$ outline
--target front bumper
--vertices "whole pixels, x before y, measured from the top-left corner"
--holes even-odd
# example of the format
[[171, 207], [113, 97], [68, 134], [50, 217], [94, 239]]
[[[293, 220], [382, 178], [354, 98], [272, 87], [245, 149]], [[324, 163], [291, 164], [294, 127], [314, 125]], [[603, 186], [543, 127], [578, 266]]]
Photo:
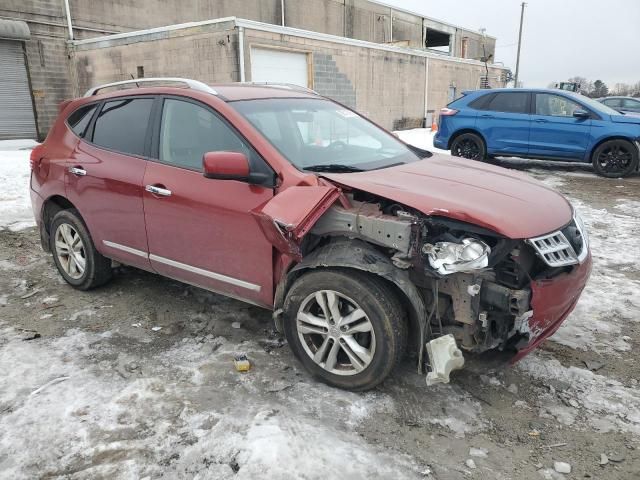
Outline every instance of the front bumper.
[[531, 307], [533, 312], [532, 316], [528, 319], [529, 333], [528, 343], [517, 345], [517, 354], [511, 359], [512, 364], [517, 362], [537, 347], [545, 340], [554, 334], [563, 322], [575, 307], [591, 273], [592, 262], [590, 251], [584, 261], [575, 267], [571, 273], [561, 275], [552, 279], [531, 282]]

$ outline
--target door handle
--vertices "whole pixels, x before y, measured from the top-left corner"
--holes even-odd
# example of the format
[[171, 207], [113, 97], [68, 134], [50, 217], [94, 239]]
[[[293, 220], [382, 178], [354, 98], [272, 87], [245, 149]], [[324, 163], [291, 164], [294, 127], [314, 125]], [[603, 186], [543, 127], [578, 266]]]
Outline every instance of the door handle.
[[489, 114], [485, 114], [481, 115], [481, 118], [494, 118], [494, 116]]
[[546, 119], [539, 118], [534, 120], [537, 122], [540, 123], [548, 123], [548, 120]]
[[69, 167], [68, 170], [71, 174], [78, 176], [86, 176], [87, 174], [86, 170], [80, 167]]
[[172, 194], [171, 190], [154, 185], [146, 185], [145, 188], [146, 191], [151, 193], [155, 195], [163, 196], [167, 197], [172, 195]]

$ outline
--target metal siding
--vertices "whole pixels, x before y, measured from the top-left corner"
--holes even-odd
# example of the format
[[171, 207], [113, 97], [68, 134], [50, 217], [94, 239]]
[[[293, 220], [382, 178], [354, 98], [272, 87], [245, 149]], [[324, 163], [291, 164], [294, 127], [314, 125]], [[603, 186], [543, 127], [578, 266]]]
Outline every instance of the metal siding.
[[15, 41], [0, 40], [0, 140], [7, 139], [28, 138], [35, 139], [37, 135], [33, 108], [23, 50], [21, 42]]

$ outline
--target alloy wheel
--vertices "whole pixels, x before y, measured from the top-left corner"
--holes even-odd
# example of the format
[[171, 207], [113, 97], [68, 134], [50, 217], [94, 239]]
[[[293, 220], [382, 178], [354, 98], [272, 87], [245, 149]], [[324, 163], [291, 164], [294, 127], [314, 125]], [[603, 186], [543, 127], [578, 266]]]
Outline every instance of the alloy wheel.
[[612, 144], [612, 145], [604, 149], [597, 158], [597, 161], [604, 172], [615, 173], [624, 171], [632, 161], [632, 154], [625, 146], [618, 144]]
[[58, 227], [55, 233], [55, 250], [60, 264], [67, 275], [74, 280], [81, 278], [84, 274], [86, 267], [86, 254], [84, 244], [81, 237], [74, 227], [66, 223], [62, 223]]
[[480, 155], [480, 149], [476, 142], [470, 139], [464, 139], [459, 142], [457, 142], [454, 148], [454, 155], [457, 156], [469, 159], [478, 159]]
[[333, 290], [320, 290], [308, 296], [301, 304], [296, 317], [296, 325], [299, 338], [306, 353], [315, 363], [328, 372], [338, 375], [354, 375], [360, 373], [369, 366], [375, 354], [376, 341], [372, 323], [366, 314], [354, 300]]

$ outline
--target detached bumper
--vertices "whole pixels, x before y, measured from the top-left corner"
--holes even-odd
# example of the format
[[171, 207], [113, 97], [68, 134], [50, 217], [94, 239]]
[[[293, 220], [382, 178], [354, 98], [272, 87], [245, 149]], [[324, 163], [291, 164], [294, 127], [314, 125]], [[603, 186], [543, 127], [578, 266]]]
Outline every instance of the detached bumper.
[[591, 273], [592, 263], [591, 252], [586, 259], [569, 274], [564, 274], [552, 279], [532, 282], [531, 286], [532, 294], [531, 306], [534, 313], [528, 322], [530, 335], [528, 344], [518, 346], [518, 351], [511, 361], [513, 363], [517, 362], [555, 333], [566, 318], [574, 309]]

